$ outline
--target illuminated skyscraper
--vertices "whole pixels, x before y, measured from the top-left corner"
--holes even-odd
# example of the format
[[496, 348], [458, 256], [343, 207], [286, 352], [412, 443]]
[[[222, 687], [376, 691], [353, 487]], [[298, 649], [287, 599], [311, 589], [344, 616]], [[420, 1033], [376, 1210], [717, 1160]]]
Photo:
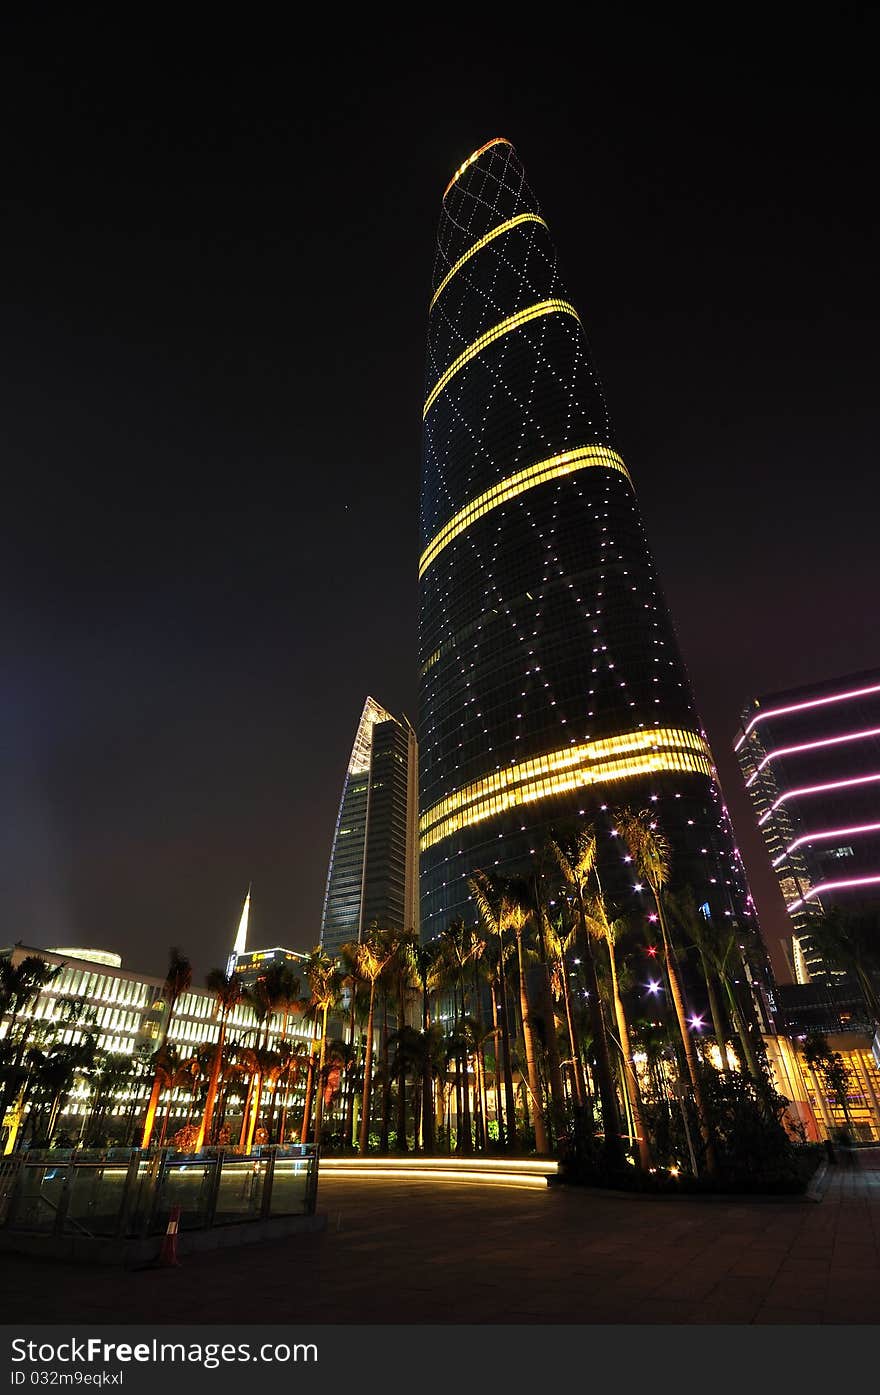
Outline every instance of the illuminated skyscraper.
[[735, 747], [744, 778], [791, 920], [794, 943], [794, 968], [798, 982], [834, 978], [812, 941], [811, 929], [832, 903], [851, 910], [880, 909], [880, 670], [874, 670], [752, 699], [745, 708]]
[[333, 956], [345, 942], [360, 940], [374, 921], [380, 928], [409, 929], [418, 927], [416, 820], [417, 751], [415, 733], [405, 718], [399, 721], [368, 696], [360, 720], [344, 784], [330, 858], [321, 929], [321, 947]]
[[510, 142], [499, 137], [474, 152], [453, 176], [443, 196], [429, 316], [421, 505], [420, 610], [420, 821], [422, 934], [430, 937], [456, 916], [473, 917], [465, 878], [477, 867], [510, 871], [526, 863], [553, 827], [618, 803], [654, 808], [675, 852], [675, 880], [687, 881], [711, 914], [754, 922], [744, 876], [644, 531], [628, 467], [620, 456], [579, 315], [563, 285], [551, 236]]

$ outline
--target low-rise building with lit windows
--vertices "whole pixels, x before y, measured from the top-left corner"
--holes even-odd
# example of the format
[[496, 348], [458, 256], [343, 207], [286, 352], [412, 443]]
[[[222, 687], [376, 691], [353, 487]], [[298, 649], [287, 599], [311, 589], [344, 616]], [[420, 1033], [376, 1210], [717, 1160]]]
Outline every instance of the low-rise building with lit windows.
[[[37, 956], [58, 971], [14, 1023], [18, 1041], [25, 1030], [29, 1049], [47, 1050], [55, 1044], [69, 1045], [94, 1035], [101, 1056], [130, 1057], [131, 1072], [117, 1072], [119, 1083], [107, 1115], [113, 1133], [112, 1121], [140, 1117], [149, 1096], [153, 1072], [152, 1061], [169, 1010], [161, 979], [123, 968], [120, 956], [105, 951], [77, 948], [45, 949], [18, 944], [0, 949], [0, 958], [8, 958], [15, 967], [26, 957]], [[167, 1044], [176, 1049], [181, 1062], [209, 1056], [209, 1049], [218, 1039], [219, 1020], [215, 996], [209, 989], [193, 986], [179, 995], [168, 1027]], [[246, 997], [230, 1011], [225, 1039], [231, 1046], [254, 1047], [265, 1030]], [[86, 1080], [74, 1085], [60, 1112], [72, 1133], [92, 1107], [91, 1091]], [[271, 1049], [283, 1038], [311, 1040], [314, 1029], [299, 1016], [280, 1017], [269, 1025], [267, 1046]], [[167, 1091], [172, 1126], [186, 1115], [188, 1106], [182, 1092]], [[0, 1044], [7, 1035], [11, 1021], [9, 1012], [0, 1017]]]

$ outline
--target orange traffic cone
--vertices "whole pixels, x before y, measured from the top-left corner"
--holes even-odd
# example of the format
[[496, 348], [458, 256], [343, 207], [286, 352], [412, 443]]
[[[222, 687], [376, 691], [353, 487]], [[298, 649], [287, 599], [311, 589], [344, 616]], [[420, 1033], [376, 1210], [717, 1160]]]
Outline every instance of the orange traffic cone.
[[157, 1267], [179, 1267], [179, 1261], [177, 1255], [177, 1241], [181, 1211], [180, 1204], [171, 1208], [165, 1234], [163, 1238], [161, 1247], [157, 1262]]

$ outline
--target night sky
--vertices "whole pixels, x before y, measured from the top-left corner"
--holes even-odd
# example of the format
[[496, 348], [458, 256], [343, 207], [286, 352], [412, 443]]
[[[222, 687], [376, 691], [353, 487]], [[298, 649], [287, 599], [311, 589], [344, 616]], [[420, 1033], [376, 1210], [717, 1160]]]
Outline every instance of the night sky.
[[403, 35], [380, 15], [354, 29], [336, 11], [324, 32], [242, 18], [240, 28], [159, 28], [150, 11], [116, 30], [87, 12], [2, 24], [0, 435], [2, 442], [2, 943], [87, 945], [119, 950], [129, 966], [162, 975], [172, 943], [191, 955], [197, 981], [228, 954], [246, 887], [253, 881], [252, 943], [308, 948], [317, 940], [330, 839], [355, 725], [366, 694], [416, 718], [417, 513], [426, 310], [440, 197], [451, 172], [476, 147], [499, 133], [514, 141], [555, 238], [638, 493], [771, 949], [785, 930], [785, 916], [730, 750], [741, 707], [749, 695], [877, 665], [878, 362], [876, 17], [846, 6], [820, 28], [771, 32], [744, 11], [723, 12], [732, 31], [608, 17], [601, 7], [572, 29], [551, 6], [540, 31], [444, 13]]

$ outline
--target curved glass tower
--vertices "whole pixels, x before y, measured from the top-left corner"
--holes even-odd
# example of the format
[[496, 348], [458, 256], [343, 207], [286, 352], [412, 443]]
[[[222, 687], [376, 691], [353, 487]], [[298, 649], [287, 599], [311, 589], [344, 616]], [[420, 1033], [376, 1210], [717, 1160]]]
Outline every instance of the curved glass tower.
[[466, 879], [476, 866], [513, 870], [540, 847], [551, 830], [606, 803], [654, 807], [675, 850], [676, 871], [719, 916], [752, 917], [740, 863], [671, 623], [665, 608], [627, 465], [619, 453], [578, 312], [568, 299], [550, 233], [510, 142], [498, 137], [474, 152], [454, 175], [443, 196], [429, 314], [421, 502], [419, 788], [422, 933], [429, 938], [456, 916], [472, 917]]

